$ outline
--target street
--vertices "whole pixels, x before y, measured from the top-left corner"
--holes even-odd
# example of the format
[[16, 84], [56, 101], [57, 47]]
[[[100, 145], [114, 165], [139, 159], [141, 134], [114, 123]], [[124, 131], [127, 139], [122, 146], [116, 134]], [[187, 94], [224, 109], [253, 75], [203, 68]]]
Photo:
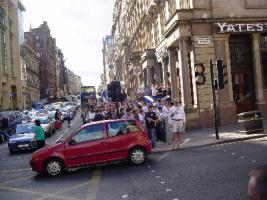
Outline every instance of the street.
[[[100, 166], [81, 169], [73, 170], [58, 177], [49, 177], [32, 172], [29, 163], [31, 152], [17, 153], [13, 155], [9, 155], [7, 145], [3, 143], [0, 147], [0, 154], [1, 158], [0, 167], [0, 191], [1, 199], [9, 200], [20, 199], [42, 199], [50, 200], [55, 199], [84, 200], [119, 200], [117, 199], [146, 200], [176, 200], [174, 199], [185, 200], [199, 199], [212, 200], [229, 199], [234, 200], [245, 199], [247, 195], [247, 189], [248, 175], [249, 171], [255, 167], [266, 163], [266, 157], [262, 156], [267, 154], [267, 140], [263, 138], [237, 143], [187, 149], [150, 155], [148, 162], [144, 165], [140, 166], [132, 166], [127, 163], [117, 163]], [[51, 143], [68, 135], [77, 128], [81, 126], [80, 114], [78, 113], [73, 120], [71, 128], [67, 128], [67, 123], [65, 122], [62, 129], [47, 139], [47, 143]]]

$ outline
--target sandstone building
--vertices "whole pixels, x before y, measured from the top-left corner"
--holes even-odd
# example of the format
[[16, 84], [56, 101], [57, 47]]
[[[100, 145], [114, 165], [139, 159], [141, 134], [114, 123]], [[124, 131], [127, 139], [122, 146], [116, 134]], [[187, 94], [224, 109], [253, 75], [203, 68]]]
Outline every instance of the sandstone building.
[[[114, 40], [114, 54], [109, 64], [115, 67], [116, 79], [124, 81], [128, 95], [134, 96], [140, 87], [149, 84], [162, 84], [167, 85], [170, 81], [172, 92], [172, 98], [179, 98], [185, 107], [189, 127], [212, 127], [213, 119], [211, 109], [211, 82], [209, 64], [209, 59], [223, 59], [226, 66], [228, 82], [225, 88], [217, 92], [220, 124], [227, 124], [236, 122], [238, 113], [251, 110], [260, 110], [265, 118], [267, 118], [267, 53], [267, 2], [263, 0], [238, 0], [234, 1], [194, 0], [116, 0], [114, 5], [113, 24], [111, 34]], [[195, 79], [195, 67], [199, 64], [204, 64], [206, 81], [204, 85], [197, 85]]]

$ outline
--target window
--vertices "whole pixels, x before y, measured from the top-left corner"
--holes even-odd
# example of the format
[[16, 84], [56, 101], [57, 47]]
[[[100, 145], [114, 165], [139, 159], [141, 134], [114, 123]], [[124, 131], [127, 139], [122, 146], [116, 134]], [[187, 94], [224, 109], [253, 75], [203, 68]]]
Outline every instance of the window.
[[91, 141], [101, 139], [105, 136], [103, 136], [102, 125], [100, 124], [96, 125], [93, 125], [85, 128], [79, 131], [73, 138], [77, 144], [78, 143], [79, 143]]
[[126, 134], [129, 133], [138, 132], [142, 130], [132, 121], [121, 121], [119, 122], [112, 122], [108, 123], [108, 136], [110, 137], [114, 137], [120, 135]]
[[5, 35], [6, 33], [5, 18], [4, 12], [3, 12], [0, 7], [0, 67], [1, 65], [3, 66], [3, 70], [6, 71], [7, 69], [7, 59], [6, 42], [6, 35]]
[[37, 40], [41, 39], [40, 38], [40, 35], [36, 35], [35, 38]]
[[267, 88], [267, 34], [262, 34], [260, 37], [260, 45], [261, 59], [262, 71], [263, 73], [262, 72], [263, 80], [263, 87], [266, 88]]

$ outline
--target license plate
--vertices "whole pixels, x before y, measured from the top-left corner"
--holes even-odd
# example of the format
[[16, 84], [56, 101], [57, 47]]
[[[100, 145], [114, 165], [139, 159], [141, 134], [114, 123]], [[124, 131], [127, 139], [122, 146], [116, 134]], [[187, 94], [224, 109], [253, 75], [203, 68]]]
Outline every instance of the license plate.
[[17, 148], [25, 148], [29, 147], [29, 144], [22, 144], [17, 146], [19, 147]]

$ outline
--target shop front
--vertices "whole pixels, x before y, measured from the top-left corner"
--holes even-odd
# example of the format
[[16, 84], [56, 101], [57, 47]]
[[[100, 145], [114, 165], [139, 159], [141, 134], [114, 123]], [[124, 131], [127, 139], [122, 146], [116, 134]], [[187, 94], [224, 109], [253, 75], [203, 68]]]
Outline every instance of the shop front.
[[231, 90], [233, 97], [233, 101], [235, 105], [237, 114], [244, 112], [255, 110], [261, 111], [264, 117], [267, 118], [266, 95], [265, 83], [267, 79], [266, 68], [266, 64], [267, 56], [266, 52], [267, 42], [266, 34], [267, 30], [267, 21], [250, 21], [246, 22], [222, 22], [214, 24], [215, 34], [223, 34], [228, 36], [229, 50], [226, 48], [226, 54], [229, 53], [230, 65], [229, 69], [230, 75], [228, 78], [231, 83]]

